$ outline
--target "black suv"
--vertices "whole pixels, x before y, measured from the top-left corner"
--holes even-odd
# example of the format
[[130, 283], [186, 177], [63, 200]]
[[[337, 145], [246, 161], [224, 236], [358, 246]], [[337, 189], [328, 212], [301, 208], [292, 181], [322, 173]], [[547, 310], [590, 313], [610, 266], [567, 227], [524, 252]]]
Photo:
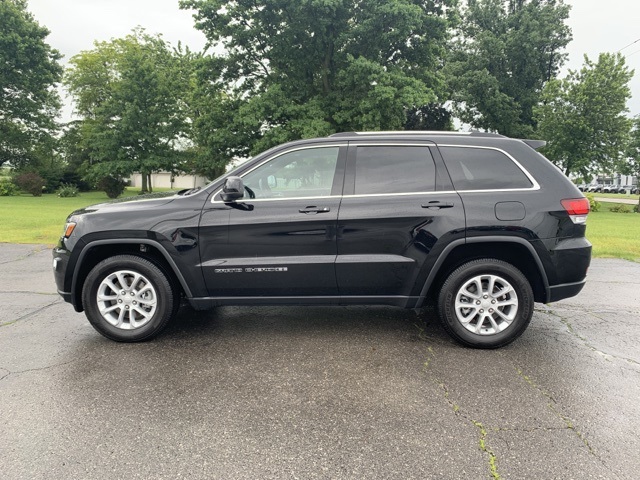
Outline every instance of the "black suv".
[[161, 198], [143, 198], [93, 206], [72, 213], [57, 247], [53, 251], [55, 277], [59, 294], [79, 312], [84, 310], [91, 324], [103, 335], [117, 341], [142, 341], [157, 335], [176, 314], [183, 298], [196, 310], [225, 305], [328, 305], [383, 304], [416, 309], [434, 301], [445, 329], [458, 341], [471, 347], [492, 348], [505, 345], [523, 333], [531, 319], [534, 302], [552, 302], [578, 294], [584, 285], [592, 249], [584, 234], [589, 202], [554, 165], [534, 150], [545, 142], [511, 139], [496, 134], [429, 132], [338, 133], [329, 137], [287, 143], [260, 154], [204, 188], [173, 193]]

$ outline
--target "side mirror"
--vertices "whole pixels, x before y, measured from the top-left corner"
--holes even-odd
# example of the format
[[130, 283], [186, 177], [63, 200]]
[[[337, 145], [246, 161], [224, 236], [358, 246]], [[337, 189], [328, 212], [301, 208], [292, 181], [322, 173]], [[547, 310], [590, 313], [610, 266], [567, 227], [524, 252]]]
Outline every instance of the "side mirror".
[[221, 193], [221, 199], [225, 202], [233, 202], [244, 197], [244, 186], [243, 181], [240, 177], [234, 176], [229, 176], [226, 180]]

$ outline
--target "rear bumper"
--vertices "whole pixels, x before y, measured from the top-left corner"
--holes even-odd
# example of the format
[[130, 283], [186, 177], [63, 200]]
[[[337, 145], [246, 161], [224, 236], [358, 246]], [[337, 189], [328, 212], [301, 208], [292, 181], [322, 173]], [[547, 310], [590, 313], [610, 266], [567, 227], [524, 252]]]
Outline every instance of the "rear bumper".
[[555, 302], [563, 299], [572, 297], [577, 295], [583, 288], [587, 280], [585, 279], [579, 282], [550, 286], [549, 288], [548, 303]]
[[584, 287], [586, 280], [588, 268], [590, 264], [592, 247], [590, 242], [584, 237], [559, 240], [550, 252], [554, 275], [549, 275], [550, 284], [548, 288], [547, 303], [550, 303], [577, 295]]

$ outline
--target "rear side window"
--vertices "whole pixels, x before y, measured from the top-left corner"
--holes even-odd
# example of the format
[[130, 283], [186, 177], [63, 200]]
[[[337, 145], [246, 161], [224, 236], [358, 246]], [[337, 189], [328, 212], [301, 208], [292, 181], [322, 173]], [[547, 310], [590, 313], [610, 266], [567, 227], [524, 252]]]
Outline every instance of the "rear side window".
[[519, 166], [503, 153], [494, 149], [458, 147], [439, 147], [456, 190], [485, 190], [531, 188], [533, 184]]
[[435, 165], [428, 147], [414, 146], [359, 146], [357, 150], [355, 173], [355, 194], [380, 194], [434, 191], [435, 187]]

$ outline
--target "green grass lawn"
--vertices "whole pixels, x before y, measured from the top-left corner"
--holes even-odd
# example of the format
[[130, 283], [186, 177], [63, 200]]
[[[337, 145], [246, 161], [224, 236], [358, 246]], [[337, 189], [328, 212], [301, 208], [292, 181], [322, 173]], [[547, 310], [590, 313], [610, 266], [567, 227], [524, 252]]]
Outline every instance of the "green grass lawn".
[[[0, 197], [0, 242], [15, 243], [55, 244], [61, 234], [66, 217], [74, 210], [93, 204], [104, 202], [109, 200], [104, 192], [88, 192], [78, 197], [60, 198], [53, 194], [36, 197], [25, 195], [14, 197]], [[640, 214], [628, 213], [614, 213], [609, 210], [616, 204], [602, 202], [600, 211], [590, 213], [587, 224], [587, 237], [593, 244], [593, 254], [597, 257], [614, 257], [640, 262]], [[125, 196], [137, 195], [138, 191], [134, 189], [127, 189]]]
[[600, 211], [590, 213], [587, 222], [587, 231], [586, 235], [593, 245], [593, 257], [607, 257], [620, 258], [640, 262], [640, 214], [632, 213], [614, 213], [609, 210], [617, 204], [601, 202]]
[[[9, 197], [0, 196], [0, 242], [7, 243], [18, 243], [55, 244], [60, 236], [67, 216], [74, 210], [110, 200], [104, 192], [86, 192], [77, 197], [61, 198], [54, 194], [45, 194], [40, 197], [34, 197], [30, 195], [24, 195]], [[122, 196], [131, 196], [136, 195], [140, 192], [135, 189], [127, 189]]]

